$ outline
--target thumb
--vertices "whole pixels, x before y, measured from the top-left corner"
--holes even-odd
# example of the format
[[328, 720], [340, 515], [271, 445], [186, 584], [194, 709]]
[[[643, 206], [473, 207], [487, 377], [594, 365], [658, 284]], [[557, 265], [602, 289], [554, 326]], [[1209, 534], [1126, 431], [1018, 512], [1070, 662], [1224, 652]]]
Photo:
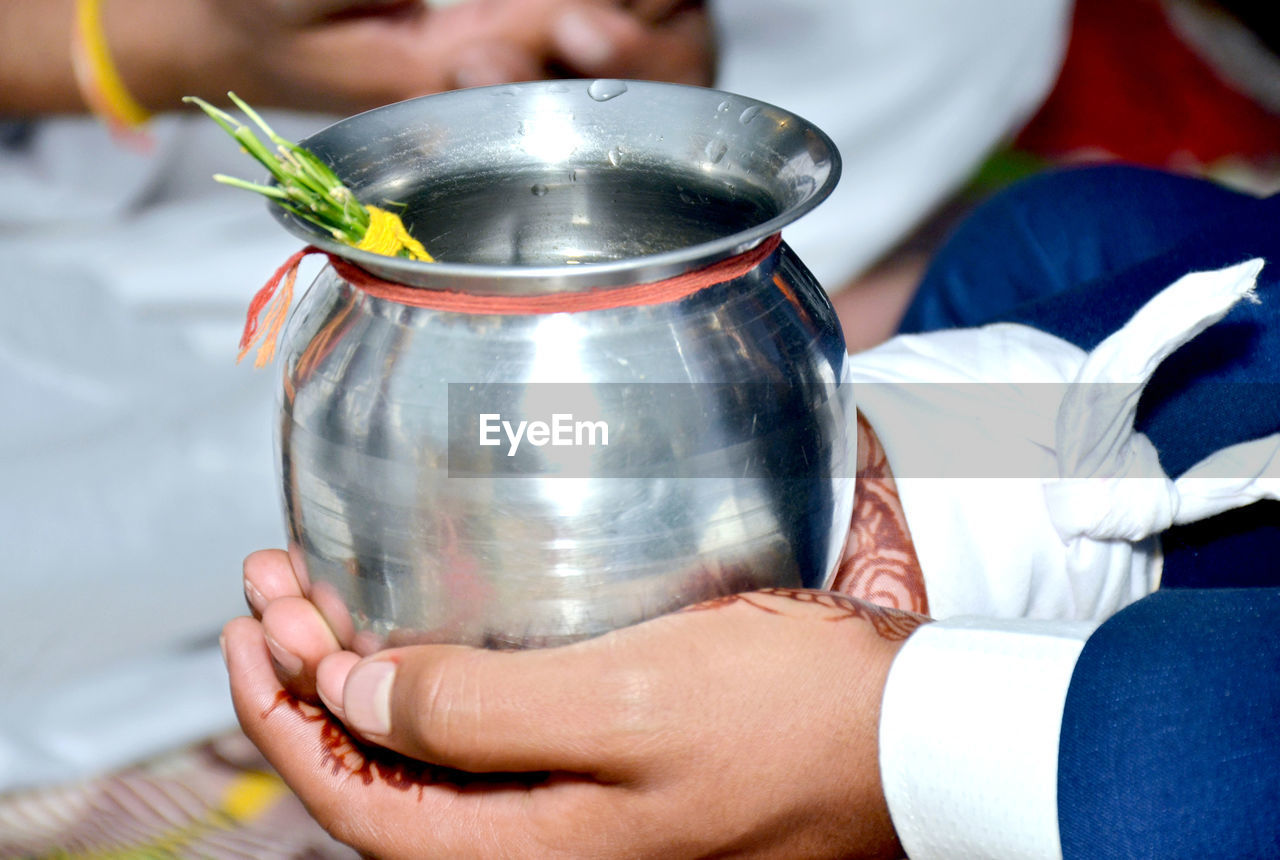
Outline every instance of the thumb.
[[594, 648], [589, 642], [574, 646], [517, 652], [503, 652], [444, 645], [413, 646], [379, 653], [352, 666], [343, 686], [343, 716], [349, 727], [370, 741], [416, 759], [476, 773], [497, 772], [566, 771], [609, 781], [624, 781], [635, 774], [634, 750], [642, 746], [659, 674], [619, 659], [615, 649]]

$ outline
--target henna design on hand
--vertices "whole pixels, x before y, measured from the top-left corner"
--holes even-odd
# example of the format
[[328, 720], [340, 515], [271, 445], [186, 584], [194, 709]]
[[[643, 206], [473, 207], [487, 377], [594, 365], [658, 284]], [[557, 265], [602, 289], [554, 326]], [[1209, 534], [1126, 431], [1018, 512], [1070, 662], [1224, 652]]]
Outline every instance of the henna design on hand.
[[928, 603], [923, 573], [918, 560], [885, 451], [869, 422], [860, 412], [857, 417], [859, 468], [856, 483], [854, 511], [844, 555], [832, 584], [832, 590], [881, 605], [927, 615]]
[[334, 775], [348, 774], [357, 778], [366, 786], [377, 782], [401, 791], [418, 790], [419, 798], [426, 786], [453, 783], [451, 771], [404, 757], [383, 748], [363, 744], [346, 731], [326, 710], [298, 699], [282, 689], [276, 695], [275, 702], [261, 715], [264, 720], [282, 705], [295, 713], [305, 722], [319, 725], [322, 762]]
[[682, 611], [700, 611], [720, 608], [737, 603], [746, 604], [769, 614], [780, 615], [785, 614], [763, 603], [758, 599], [761, 595], [786, 598], [831, 610], [820, 620], [833, 622], [855, 619], [869, 622], [881, 638], [891, 641], [903, 641], [922, 624], [931, 620], [922, 615], [879, 605], [836, 592], [777, 587], [726, 595], [688, 607]]
[[305, 722], [319, 725], [322, 764], [334, 775], [344, 774], [357, 778], [366, 786], [379, 784], [404, 792], [416, 790], [420, 800], [427, 787], [444, 786], [458, 789], [479, 785], [532, 787], [547, 782], [547, 773], [509, 774], [474, 774], [413, 759], [379, 746], [364, 743], [354, 737], [327, 710], [303, 701], [284, 690], [279, 690], [271, 706], [260, 715], [265, 720], [282, 705], [295, 713]]

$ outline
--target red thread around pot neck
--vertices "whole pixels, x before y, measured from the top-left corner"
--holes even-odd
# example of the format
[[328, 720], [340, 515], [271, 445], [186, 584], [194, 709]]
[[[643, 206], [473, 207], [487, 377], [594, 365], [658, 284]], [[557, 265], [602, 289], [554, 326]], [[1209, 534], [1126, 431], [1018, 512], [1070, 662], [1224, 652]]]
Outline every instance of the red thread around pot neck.
[[355, 287], [377, 298], [419, 308], [467, 314], [533, 315], [656, 305], [679, 300], [703, 289], [733, 280], [746, 274], [770, 256], [781, 243], [780, 234], [775, 234], [745, 252], [694, 271], [652, 283], [525, 296], [478, 295], [464, 292], [413, 287], [390, 282], [371, 274], [345, 259], [315, 246], [308, 246], [292, 255], [256, 294], [250, 304], [240, 344], [239, 361], [257, 343], [259, 347], [255, 364], [260, 367], [270, 361], [292, 297], [299, 266], [304, 258], [313, 254], [324, 254], [339, 276]]

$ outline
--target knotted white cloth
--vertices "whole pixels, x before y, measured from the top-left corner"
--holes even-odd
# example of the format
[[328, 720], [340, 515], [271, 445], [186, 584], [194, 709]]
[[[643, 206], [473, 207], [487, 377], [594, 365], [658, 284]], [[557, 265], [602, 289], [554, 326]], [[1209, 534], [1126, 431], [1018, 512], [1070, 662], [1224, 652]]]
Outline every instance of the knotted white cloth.
[[[1219, 320], [1241, 299], [1257, 301], [1253, 290], [1264, 261], [1256, 259], [1219, 271], [1187, 274], [1155, 297], [1126, 324], [1092, 351], [1069, 386], [1057, 416], [1059, 478], [1045, 482], [1045, 499], [1051, 521], [1067, 547], [1067, 563], [1080, 603], [1110, 602], [1095, 590], [1113, 583], [1090, 573], [1109, 562], [1119, 542], [1146, 540], [1174, 525], [1197, 521], [1280, 493], [1280, 434], [1232, 446], [1210, 455], [1174, 481], [1165, 474], [1151, 440], [1132, 429], [1142, 391], [1159, 365], [1172, 353]], [[1159, 582], [1151, 580], [1146, 590], [1153, 590]]]
[[[1243, 497], [1253, 501], [1268, 493], [1265, 465], [1275, 459], [1277, 444], [1275, 436], [1231, 447], [1209, 456], [1175, 483], [1161, 469], [1157, 453], [1147, 438], [1132, 429], [1142, 391], [1160, 363], [1182, 345], [1220, 319], [1242, 298], [1257, 301], [1252, 291], [1263, 261], [1253, 260], [1219, 272], [1188, 274], [1153, 299], [1122, 329], [1104, 341], [1088, 356], [1063, 400], [1057, 419], [1058, 459], [1061, 478], [1046, 483], [1045, 494], [1053, 520], [1064, 542], [1084, 535], [1097, 539], [1140, 540], [1178, 523], [1189, 522], [1239, 506]], [[1212, 475], [1237, 476], [1223, 480], [1205, 480]]]
[[925, 575], [932, 614], [939, 617], [967, 614], [1006, 617], [1102, 619], [1158, 587], [1161, 566], [1158, 535], [1172, 525], [1196, 521], [1265, 498], [1280, 498], [1280, 434], [1236, 445], [1213, 454], [1174, 481], [1162, 469], [1154, 445], [1132, 427], [1139, 399], [1152, 374], [1167, 357], [1220, 319], [1240, 300], [1251, 300], [1263, 261], [1256, 259], [1216, 271], [1188, 274], [1151, 299], [1129, 322], [1089, 353], [1044, 332], [1011, 323], [897, 339], [851, 359], [856, 399], [884, 443]]

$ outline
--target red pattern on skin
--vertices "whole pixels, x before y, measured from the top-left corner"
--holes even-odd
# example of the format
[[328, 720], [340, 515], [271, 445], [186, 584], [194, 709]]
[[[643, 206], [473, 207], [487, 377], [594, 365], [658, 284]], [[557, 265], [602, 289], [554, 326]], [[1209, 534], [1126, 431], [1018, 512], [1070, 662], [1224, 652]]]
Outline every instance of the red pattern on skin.
[[452, 782], [449, 771], [429, 764], [404, 757], [383, 748], [362, 744], [353, 737], [324, 709], [301, 701], [286, 691], [277, 691], [275, 701], [261, 716], [265, 720], [278, 708], [283, 705], [300, 717], [304, 722], [318, 725], [323, 764], [335, 775], [348, 774], [357, 778], [367, 787], [377, 782], [401, 791], [417, 789], [420, 799], [426, 786]]
[[285, 690], [279, 690], [272, 704], [260, 716], [265, 721], [281, 706], [286, 707], [306, 723], [318, 725], [321, 762], [334, 776], [345, 775], [354, 777], [366, 786], [381, 785], [404, 792], [416, 791], [420, 801], [427, 787], [450, 787], [454, 789], [511, 787], [528, 790], [546, 783], [550, 775], [541, 772], [510, 774], [473, 774], [413, 759], [379, 746], [364, 743], [355, 738], [325, 709], [300, 700]]
[[756, 591], [726, 595], [688, 607], [684, 611], [703, 611], [717, 609], [737, 603], [746, 604], [769, 614], [780, 615], [784, 613], [760, 601], [759, 596], [781, 597], [829, 609], [830, 613], [819, 620], [834, 622], [856, 619], [868, 622], [882, 638], [892, 641], [904, 641], [916, 628], [930, 620], [925, 616], [879, 605], [835, 592], [789, 588], [764, 588]]
[[884, 606], [922, 614], [928, 614], [928, 602], [924, 579], [886, 454], [874, 430], [859, 412], [858, 419], [859, 468], [856, 485], [854, 510], [844, 556], [832, 584], [832, 590]]

